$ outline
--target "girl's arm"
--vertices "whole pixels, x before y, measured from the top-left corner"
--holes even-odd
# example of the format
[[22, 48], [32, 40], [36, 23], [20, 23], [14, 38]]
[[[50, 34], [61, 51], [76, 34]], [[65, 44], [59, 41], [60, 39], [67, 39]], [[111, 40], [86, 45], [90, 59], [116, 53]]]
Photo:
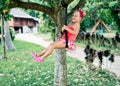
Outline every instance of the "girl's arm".
[[78, 34], [80, 27], [79, 25], [74, 25], [73, 27], [74, 29], [73, 30], [69, 29], [69, 27], [64, 25], [62, 28], [62, 31], [66, 30], [71, 33], [74, 34]]

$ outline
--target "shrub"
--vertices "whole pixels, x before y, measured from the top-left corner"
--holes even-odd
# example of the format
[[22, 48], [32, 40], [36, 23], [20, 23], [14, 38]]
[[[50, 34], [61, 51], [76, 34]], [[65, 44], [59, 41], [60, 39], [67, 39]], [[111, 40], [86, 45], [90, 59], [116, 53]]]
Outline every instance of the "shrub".
[[15, 32], [13, 28], [8, 29], [10, 30], [10, 35], [12, 40], [16, 39], [15, 38]]

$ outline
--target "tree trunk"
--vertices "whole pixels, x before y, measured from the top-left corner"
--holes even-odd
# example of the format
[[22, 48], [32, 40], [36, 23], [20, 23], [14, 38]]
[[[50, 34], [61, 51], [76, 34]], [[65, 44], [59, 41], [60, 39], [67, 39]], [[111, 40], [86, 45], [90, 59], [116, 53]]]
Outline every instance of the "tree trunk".
[[6, 53], [5, 42], [5, 38], [4, 25], [4, 14], [2, 14], [2, 18], [1, 19], [2, 23], [1, 32], [1, 36], [2, 48], [2, 58], [6, 58]]
[[[54, 72], [55, 70], [54, 77], [54, 86], [67, 86], [67, 72], [66, 57], [66, 53], [65, 49], [57, 49], [56, 52], [55, 69]], [[64, 16], [64, 14], [63, 10], [61, 10], [58, 15], [58, 19], [56, 20], [58, 20], [58, 24], [56, 25], [58, 25], [56, 29], [56, 35], [55, 36], [57, 40], [60, 36], [61, 28], [62, 27], [64, 22], [63, 23]]]
[[11, 51], [11, 50], [15, 50], [15, 46], [14, 46], [12, 41], [11, 38], [10, 34], [8, 21], [4, 21], [5, 34], [5, 38], [6, 48]]
[[54, 81], [54, 86], [67, 86], [67, 69], [66, 60], [66, 56], [65, 49], [60, 49], [62, 50], [56, 50], [56, 54], [55, 67]]

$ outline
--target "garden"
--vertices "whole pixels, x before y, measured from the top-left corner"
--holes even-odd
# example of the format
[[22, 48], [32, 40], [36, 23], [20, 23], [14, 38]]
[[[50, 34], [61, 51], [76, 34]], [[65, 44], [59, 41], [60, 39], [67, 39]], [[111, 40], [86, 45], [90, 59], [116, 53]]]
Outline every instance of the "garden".
[[[120, 56], [120, 18], [120, 0], [103, 0], [105, 1], [97, 0], [0, 0], [0, 21], [1, 19], [0, 26], [0, 85], [3, 86], [120, 86], [120, 77], [114, 73], [102, 67], [104, 57], [113, 63], [115, 62], [115, 56]], [[77, 46], [83, 49], [86, 56], [84, 58], [85, 62], [79, 60], [67, 55], [66, 49], [57, 49], [46, 59], [44, 63], [39, 63], [34, 61], [32, 55], [31, 57], [31, 52], [41, 52], [44, 48], [43, 46], [28, 42], [19, 40], [15, 37], [16, 33], [14, 29], [16, 27], [9, 27], [9, 20], [15, 17], [9, 14], [9, 13], [12, 8], [16, 8], [20, 9], [30, 15], [30, 16], [35, 17], [41, 20], [39, 24], [38, 33], [34, 34], [35, 36], [43, 38], [48, 37], [50, 41], [54, 41], [58, 40], [61, 36], [61, 29], [65, 23], [65, 25], [71, 23], [71, 19], [73, 11], [77, 9], [82, 10], [86, 14], [79, 14], [86, 17], [81, 21], [80, 25], [80, 29], [77, 37], [75, 42]], [[93, 63], [97, 57], [99, 60], [99, 67], [96, 67]]]
[[[7, 56], [9, 56], [6, 62], [6, 59], [0, 61], [0, 80], [1, 86], [52, 86], [54, 81], [54, 63], [55, 59], [53, 55], [55, 54], [52, 54], [45, 62], [45, 63], [40, 64], [33, 61], [31, 56], [30, 53], [31, 51], [38, 52], [43, 49], [43, 47], [23, 41], [15, 40], [14, 43], [17, 49], [16, 51], [9, 51], [7, 52]], [[86, 64], [82, 62], [77, 60], [70, 57], [67, 57], [67, 72], [68, 86], [103, 86], [104, 83], [104, 86], [119, 86], [120, 82], [120, 79], [116, 77], [117, 76], [113, 73], [110, 73], [110, 72], [106, 70], [96, 69], [89, 71]], [[2, 53], [1, 51], [0, 53]], [[24, 46], [25, 45], [27, 46]]]

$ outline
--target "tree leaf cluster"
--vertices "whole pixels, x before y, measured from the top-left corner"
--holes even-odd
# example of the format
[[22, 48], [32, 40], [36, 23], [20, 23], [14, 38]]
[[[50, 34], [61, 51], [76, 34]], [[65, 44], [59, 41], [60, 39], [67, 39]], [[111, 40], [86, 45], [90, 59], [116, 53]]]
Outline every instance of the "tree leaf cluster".
[[9, 10], [8, 6], [9, 2], [9, 0], [0, 0], [0, 14], [3, 13], [4, 14], [8, 14]]
[[[84, 9], [86, 12], [86, 16], [84, 20], [81, 25], [83, 29], [84, 28], [91, 28], [95, 25], [96, 21], [100, 19], [102, 20], [108, 25], [112, 26], [111, 28], [112, 30], [112, 27], [116, 27], [116, 29], [118, 25], [119, 26], [120, 25], [119, 22], [120, 9], [119, 0], [103, 0], [105, 1], [99, 0], [87, 0], [87, 2], [84, 7]], [[115, 25], [117, 24], [117, 26]]]

